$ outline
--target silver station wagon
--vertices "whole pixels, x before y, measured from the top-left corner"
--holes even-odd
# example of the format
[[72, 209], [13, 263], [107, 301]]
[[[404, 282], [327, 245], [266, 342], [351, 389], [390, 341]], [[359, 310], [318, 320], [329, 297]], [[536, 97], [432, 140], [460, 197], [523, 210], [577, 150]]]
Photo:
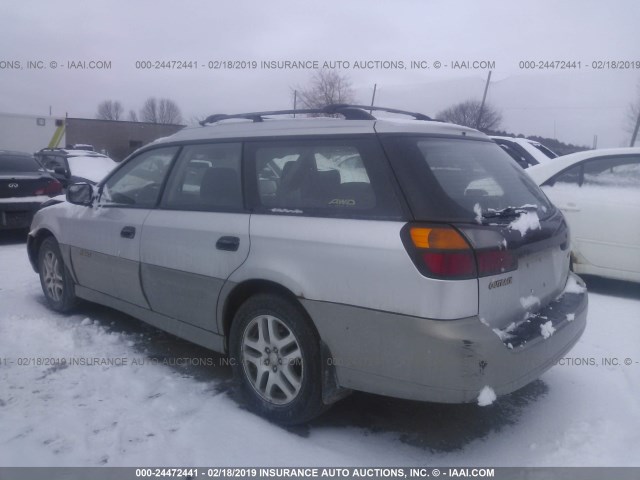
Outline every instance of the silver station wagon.
[[535, 380], [576, 344], [586, 325], [587, 295], [583, 282], [570, 271], [569, 231], [563, 217], [527, 175], [495, 142], [476, 130], [431, 120], [424, 115], [377, 107], [334, 105], [318, 110], [297, 110], [295, 114], [331, 114], [334, 118], [291, 118], [292, 110], [211, 116], [198, 126], [157, 141], [135, 152], [98, 185], [74, 184], [68, 188], [67, 201], [45, 207], [34, 217], [28, 241], [28, 253], [50, 307], [59, 312], [70, 311], [78, 298], [110, 306], [182, 338], [227, 355], [251, 408], [282, 425], [307, 421], [353, 390], [424, 401], [486, 404]]

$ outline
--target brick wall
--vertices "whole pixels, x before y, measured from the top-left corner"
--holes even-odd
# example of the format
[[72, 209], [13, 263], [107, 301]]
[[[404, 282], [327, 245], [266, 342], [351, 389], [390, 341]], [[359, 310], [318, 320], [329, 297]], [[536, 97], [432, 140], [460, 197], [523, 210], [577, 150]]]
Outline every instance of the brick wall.
[[184, 127], [183, 125], [157, 124], [139, 122], [119, 121], [75, 118], [66, 118], [66, 145], [81, 144], [92, 144], [98, 152], [106, 151], [107, 155], [117, 161], [121, 161], [136, 149], [151, 142], [155, 139], [171, 135]]

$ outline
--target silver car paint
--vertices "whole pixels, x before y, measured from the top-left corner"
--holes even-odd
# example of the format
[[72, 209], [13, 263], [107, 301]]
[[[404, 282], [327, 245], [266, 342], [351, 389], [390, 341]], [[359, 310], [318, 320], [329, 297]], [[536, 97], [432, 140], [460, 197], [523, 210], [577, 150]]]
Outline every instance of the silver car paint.
[[[142, 280], [137, 283], [150, 289], [150, 275], [165, 275], [171, 285], [183, 278], [207, 277], [206, 284], [216, 291], [227, 272], [231, 274], [222, 287], [218, 310], [235, 285], [247, 280], [264, 279], [283, 285], [296, 295], [309, 313], [323, 341], [329, 347], [341, 386], [399, 397], [449, 402], [473, 401], [482, 385], [492, 385], [498, 394], [513, 391], [537, 377], [576, 342], [586, 323], [586, 294], [573, 322], [558, 322], [555, 335], [545, 340], [541, 338], [517, 352], [510, 351], [492, 330], [482, 323], [477, 305], [487, 303], [482, 313], [491, 314], [488, 305], [499, 297], [478, 298], [478, 292], [492, 279], [452, 281], [433, 280], [422, 276], [413, 265], [399, 238], [403, 222], [314, 218], [292, 215], [254, 215], [250, 217], [248, 256], [243, 263], [236, 260], [218, 272], [215, 265], [191, 261], [191, 268], [182, 263], [189, 254], [170, 252], [171, 242], [150, 242], [143, 250]], [[349, 121], [319, 119], [306, 122], [279, 121], [250, 124], [239, 122], [185, 130], [155, 143], [222, 138], [387, 132], [418, 132], [442, 135], [462, 135], [482, 139], [487, 137], [471, 129], [433, 122]], [[78, 220], [90, 214], [92, 208], [65, 205], [48, 207], [46, 215], [40, 212], [35, 216], [31, 236], [43, 228], [51, 230], [61, 244], [65, 260], [75, 272], [82, 248], [71, 258], [69, 245], [80, 243], [105, 256], [95, 268], [99, 271], [109, 259], [140, 263], [130, 245], [114, 239], [119, 212], [114, 209], [109, 238], [88, 238]], [[92, 289], [77, 286], [77, 296], [122, 310], [160, 328], [217, 351], [224, 350], [224, 337], [215, 333], [224, 331], [220, 314], [217, 319], [218, 327], [213, 331], [189, 323]], [[520, 318], [522, 312], [513, 296], [507, 317]], [[562, 268], [560, 259], [551, 259], [543, 267], [552, 267], [554, 280]], [[191, 216], [183, 226], [199, 229], [202, 221]], [[543, 299], [559, 288], [557, 283], [541, 292]], [[128, 209], [141, 217], [126, 220], [144, 221], [144, 210]], [[518, 297], [525, 291], [514, 282]], [[160, 288], [155, 295], [166, 295], [169, 290]], [[202, 237], [196, 244], [206, 250]], [[493, 317], [498, 318], [501, 310], [495, 309]], [[149, 222], [149, 235], [155, 223]], [[210, 249], [216, 248], [213, 236]]]
[[256, 278], [271, 280], [284, 286], [300, 298], [344, 304], [426, 318], [455, 319], [476, 315], [478, 306], [478, 286], [476, 279], [453, 281], [430, 279], [420, 274], [409, 257], [400, 239], [400, 230], [405, 222], [317, 218], [288, 215], [255, 215], [251, 215], [251, 252], [247, 260], [228, 280], [237, 283]]
[[[558, 246], [524, 256], [518, 259], [518, 270], [498, 275], [479, 278], [479, 316], [487, 323], [493, 327], [503, 329], [509, 326], [513, 322], [523, 320], [527, 313], [545, 305], [560, 294], [564, 288], [569, 270], [570, 253], [568, 249], [563, 250]], [[495, 281], [506, 280], [500, 284]], [[493, 285], [500, 285], [497, 289]]]
[[[141, 281], [152, 309], [157, 312], [214, 332], [222, 331], [216, 325], [216, 307], [220, 290], [227, 279], [245, 260], [249, 253], [249, 214], [161, 210], [153, 210], [146, 220], [141, 233]], [[238, 251], [225, 251], [216, 249], [216, 241], [222, 236], [233, 236], [240, 239]]]
[[327, 342], [332, 354], [331, 363], [335, 368], [339, 384], [345, 388], [415, 400], [455, 403], [474, 401], [482, 388], [489, 384], [497, 394], [509, 393], [529, 383], [551, 367], [576, 343], [586, 326], [587, 293], [579, 294], [579, 305], [573, 313], [575, 319], [569, 322], [563, 313], [553, 318], [553, 311], [548, 312], [556, 330], [551, 337], [544, 339], [540, 336], [523, 347], [510, 350], [488, 326], [482, 324], [477, 316], [451, 321], [434, 320], [308, 300], [301, 300], [313, 319], [323, 319], [316, 323], [321, 337]]
[[[69, 215], [60, 214], [60, 228], [55, 233], [59, 243], [69, 245], [71, 261], [78, 282], [87, 287], [143, 307], [148, 307], [139, 280], [140, 233], [145, 219], [149, 213], [150, 209], [140, 209], [105, 207], [98, 204], [91, 207], [87, 207], [65, 204], [72, 209]], [[124, 226], [134, 226], [137, 234], [131, 239], [121, 237], [120, 232]]]

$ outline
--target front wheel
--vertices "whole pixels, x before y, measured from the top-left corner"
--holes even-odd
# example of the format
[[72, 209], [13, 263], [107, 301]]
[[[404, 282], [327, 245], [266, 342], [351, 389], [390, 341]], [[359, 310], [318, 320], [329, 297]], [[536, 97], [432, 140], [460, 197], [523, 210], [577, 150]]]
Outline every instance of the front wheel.
[[76, 299], [74, 289], [74, 285], [70, 274], [64, 264], [58, 243], [53, 237], [48, 237], [42, 243], [40, 247], [38, 260], [39, 274], [42, 287], [44, 293], [48, 304], [54, 310], [62, 313], [70, 311], [76, 305]]
[[321, 373], [319, 341], [309, 318], [300, 306], [278, 295], [261, 294], [250, 298], [239, 309], [234, 318], [230, 336], [230, 352], [235, 377], [240, 383], [250, 406], [260, 414], [280, 424], [289, 425], [303, 423], [320, 414], [324, 409], [321, 392]]

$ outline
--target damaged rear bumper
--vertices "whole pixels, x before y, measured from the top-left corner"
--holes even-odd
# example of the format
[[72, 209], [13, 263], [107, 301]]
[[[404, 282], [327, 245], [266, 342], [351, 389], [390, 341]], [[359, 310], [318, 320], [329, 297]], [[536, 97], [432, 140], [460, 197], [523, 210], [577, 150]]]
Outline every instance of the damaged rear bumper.
[[331, 363], [341, 387], [401, 398], [448, 403], [475, 402], [483, 386], [490, 386], [498, 395], [510, 393], [530, 383], [555, 364], [571, 349], [581, 336], [586, 326], [588, 299], [586, 291], [578, 293], [566, 293], [520, 323], [505, 337], [501, 338], [477, 317], [443, 321], [406, 316], [308, 300], [302, 300], [332, 356], [327, 361]]

